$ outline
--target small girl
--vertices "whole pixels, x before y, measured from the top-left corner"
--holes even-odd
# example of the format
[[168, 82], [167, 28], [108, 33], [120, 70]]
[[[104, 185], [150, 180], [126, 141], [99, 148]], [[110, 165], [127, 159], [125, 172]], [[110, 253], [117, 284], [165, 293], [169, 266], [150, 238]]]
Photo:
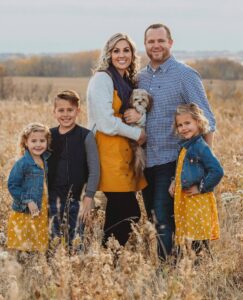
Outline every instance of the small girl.
[[25, 251], [35, 251], [46, 252], [48, 245], [48, 218], [47, 195], [46, 181], [47, 169], [47, 159], [50, 154], [46, 151], [50, 142], [50, 133], [47, 127], [38, 123], [32, 123], [25, 127], [20, 136], [20, 140], [19, 145], [22, 156], [14, 165], [10, 173], [8, 181], [8, 189], [13, 199], [12, 210], [8, 223], [8, 239], [7, 244], [8, 248]]
[[176, 229], [175, 238], [176, 245], [183, 245], [187, 239], [192, 242], [192, 248], [198, 254], [202, 249], [203, 243], [208, 250], [208, 240], [215, 240], [219, 238], [219, 227], [216, 201], [213, 193], [213, 189], [220, 181], [223, 176], [223, 170], [219, 162], [212, 152], [202, 136], [208, 132], [208, 121], [205, 117], [202, 111], [195, 103], [185, 104], [177, 106], [175, 115], [174, 128], [175, 132], [183, 139], [180, 143], [181, 149], [178, 160], [175, 179], [171, 184], [169, 190], [172, 197], [174, 196], [174, 212]]

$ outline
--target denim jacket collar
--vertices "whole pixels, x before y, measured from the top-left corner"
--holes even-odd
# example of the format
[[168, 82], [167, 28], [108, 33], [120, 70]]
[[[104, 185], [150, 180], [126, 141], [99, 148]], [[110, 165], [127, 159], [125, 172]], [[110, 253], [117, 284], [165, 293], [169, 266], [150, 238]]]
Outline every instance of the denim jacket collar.
[[[33, 165], [37, 165], [34, 160], [32, 156], [31, 155], [27, 149], [24, 154], [24, 156], [27, 160], [27, 161]], [[50, 154], [48, 151], [45, 151], [41, 156], [44, 161], [45, 161], [49, 158]]]
[[184, 148], [188, 149], [191, 144], [192, 144], [202, 137], [201, 135], [198, 135], [188, 140], [181, 140], [179, 143], [180, 146]]

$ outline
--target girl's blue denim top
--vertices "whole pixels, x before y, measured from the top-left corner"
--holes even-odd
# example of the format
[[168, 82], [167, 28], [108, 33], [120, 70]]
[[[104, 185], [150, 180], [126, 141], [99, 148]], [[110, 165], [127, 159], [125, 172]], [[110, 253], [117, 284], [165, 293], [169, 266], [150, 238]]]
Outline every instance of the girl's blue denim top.
[[50, 155], [46, 150], [41, 156], [44, 163], [44, 170], [34, 161], [28, 150], [26, 150], [22, 158], [19, 159], [14, 165], [10, 173], [8, 180], [8, 188], [11, 195], [13, 199], [12, 209], [15, 211], [29, 213], [29, 210], [27, 204], [32, 201], [36, 203], [40, 211], [41, 209], [44, 184], [44, 178], [47, 178], [47, 160]]
[[213, 191], [213, 189], [220, 181], [224, 174], [223, 169], [220, 163], [212, 152], [208, 145], [202, 137], [203, 136], [199, 135], [188, 140], [184, 140], [180, 142], [180, 146], [187, 149], [183, 164], [181, 175], [181, 179], [182, 189], [190, 188], [193, 185], [198, 185], [200, 193], [203, 193]]

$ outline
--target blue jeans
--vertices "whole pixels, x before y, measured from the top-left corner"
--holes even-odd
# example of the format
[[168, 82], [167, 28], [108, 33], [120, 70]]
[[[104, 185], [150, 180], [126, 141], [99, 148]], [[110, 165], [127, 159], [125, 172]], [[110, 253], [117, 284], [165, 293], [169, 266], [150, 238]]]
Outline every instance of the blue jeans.
[[79, 223], [78, 218], [79, 209], [80, 205], [80, 201], [76, 199], [68, 199], [64, 197], [60, 197], [57, 193], [53, 191], [49, 193], [49, 207], [51, 223], [51, 238], [63, 236], [67, 244], [71, 246], [74, 238], [78, 235], [82, 238], [84, 227], [84, 223]]
[[145, 207], [147, 212], [148, 217], [152, 222], [152, 215], [151, 211], [153, 210], [155, 215], [156, 221], [156, 228], [158, 233], [159, 249], [159, 254], [162, 258], [166, 258], [166, 256], [171, 254], [173, 242], [172, 239], [175, 230], [174, 217], [174, 202], [169, 193], [168, 190], [171, 183], [171, 178], [175, 176], [176, 163], [175, 161], [145, 169], [145, 176], [149, 185], [143, 190], [143, 195]]

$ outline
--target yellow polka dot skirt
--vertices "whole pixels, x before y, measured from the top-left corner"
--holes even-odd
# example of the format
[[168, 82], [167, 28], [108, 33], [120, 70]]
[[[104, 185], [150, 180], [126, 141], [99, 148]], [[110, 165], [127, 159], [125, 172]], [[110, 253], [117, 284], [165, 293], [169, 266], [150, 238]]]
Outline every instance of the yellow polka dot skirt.
[[42, 200], [42, 208], [39, 216], [32, 218], [31, 214], [24, 213], [13, 211], [10, 214], [8, 224], [8, 239], [7, 244], [8, 248], [20, 250], [25, 251], [34, 251], [45, 252], [48, 247], [48, 214], [47, 193], [47, 189], [44, 183], [44, 190]]
[[183, 148], [179, 156], [176, 173], [175, 200], [174, 206], [175, 224], [176, 226], [175, 241], [177, 245], [184, 244], [185, 239], [196, 240], [214, 240], [219, 238], [219, 226], [216, 202], [213, 192], [206, 193], [189, 196], [184, 193], [181, 187], [181, 174], [183, 163], [186, 154], [186, 150], [187, 149]]

